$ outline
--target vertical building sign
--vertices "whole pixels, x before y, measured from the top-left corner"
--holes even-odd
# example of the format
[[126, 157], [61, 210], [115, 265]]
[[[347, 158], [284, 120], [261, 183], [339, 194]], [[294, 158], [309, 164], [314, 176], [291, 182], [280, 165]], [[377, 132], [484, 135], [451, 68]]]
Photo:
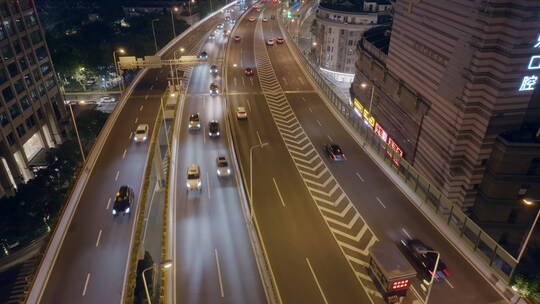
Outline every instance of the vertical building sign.
[[[534, 72], [530, 72], [532, 73], [523, 77], [520, 86], [519, 91], [533, 91], [538, 83], [538, 77]], [[537, 41], [533, 47], [538, 54], [534, 55], [530, 57], [529, 62], [527, 68], [528, 71], [534, 71], [540, 69], [540, 33], [537, 39]]]

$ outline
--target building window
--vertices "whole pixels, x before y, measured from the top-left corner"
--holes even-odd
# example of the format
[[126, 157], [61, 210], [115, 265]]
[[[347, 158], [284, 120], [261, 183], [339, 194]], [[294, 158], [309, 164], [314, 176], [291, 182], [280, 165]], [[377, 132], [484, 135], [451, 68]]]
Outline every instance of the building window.
[[33, 31], [30, 35], [31, 40], [33, 44], [36, 44], [42, 41], [43, 39], [41, 35], [40, 30]]
[[528, 176], [533, 176], [540, 175], [540, 158], [536, 158], [532, 160], [528, 170], [527, 173]]
[[6, 126], [9, 122], [9, 120], [8, 116], [5, 112], [1, 112], [0, 115], [0, 123], [2, 127]]
[[22, 80], [20, 79], [14, 82], [14, 84], [15, 92], [16, 90], [17, 94], [20, 94], [23, 90], [24, 92], [25, 88]]
[[0, 40], [2, 40], [6, 39], [7, 36], [3, 27], [3, 26], [0, 25]]
[[35, 120], [33, 116], [29, 116], [31, 117], [27, 118], [25, 122], [26, 124], [27, 129], [32, 129], [36, 124]]
[[47, 62], [45, 63], [40, 66], [42, 74], [45, 75], [47, 75], [51, 70], [49, 62]]
[[2, 17], [6, 17], [9, 16], [9, 11], [7, 7], [7, 3], [6, 2], [2, 2], [1, 4], [0, 2], [0, 14]]
[[0, 68], [0, 84], [2, 84], [6, 82], [7, 80], [7, 76], [4, 69], [2, 68]]
[[14, 77], [19, 74], [19, 71], [17, 66], [15, 62], [13, 62], [7, 66], [7, 68], [11, 77]]
[[18, 40], [16, 40], [13, 42], [13, 46], [16, 54], [18, 54], [22, 52], [22, 49]]
[[50, 89], [54, 87], [55, 86], [55, 82], [53, 77], [51, 77], [45, 80], [45, 85], [47, 89]]
[[39, 99], [38, 94], [37, 96], [37, 91], [34, 89], [33, 88], [30, 92], [30, 96], [33, 101], [38, 101]]
[[23, 124], [20, 124], [20, 125], [16, 127], [17, 133], [19, 137], [23, 137], [24, 136], [26, 132], [25, 128]]
[[35, 65], [36, 63], [35, 57], [31, 51], [29, 54], [28, 52], [28, 57], [30, 64], [31, 65]]
[[5, 20], [3, 23], [4, 27], [9, 35], [11, 35], [15, 34], [15, 32], [12, 26], [11, 25], [11, 21], [9, 20]]
[[12, 120], [14, 119], [21, 114], [21, 111], [17, 103], [16, 103], [9, 107], [9, 110]]
[[14, 145], [16, 141], [14, 136], [13, 133], [9, 133], [6, 137], [7, 140], [10, 145]]
[[44, 96], [46, 92], [45, 87], [41, 84], [39, 84], [38, 87], [39, 92], [40, 96]]
[[22, 20], [23, 19], [16, 19], [15, 21], [17, 29], [20, 32], [24, 32], [26, 29]]
[[38, 71], [37, 69], [33, 71], [34, 76], [36, 79], [36, 81], [39, 81], [41, 79], [41, 75], [39, 71], [39, 69]]
[[36, 112], [39, 119], [43, 119], [44, 115], [43, 116], [43, 112], [41, 108], [39, 108]]
[[0, 51], [1, 55], [4, 60], [10, 60], [14, 55], [12, 50], [10, 46], [11, 45], [6, 45], [2, 47], [1, 46]]
[[46, 58], [47, 56], [47, 52], [45, 48], [46, 47], [41, 47], [37, 49], [36, 50], [36, 55], [38, 59], [38, 60], [42, 60]]
[[27, 61], [26, 61], [25, 57], [21, 57], [18, 59], [21, 70], [26, 70], [28, 67]]
[[25, 49], [29, 49], [31, 47], [30, 44], [30, 43], [27, 36], [23, 36], [21, 39], [23, 44], [23, 46]]
[[12, 90], [10, 86], [9, 86], [2, 90], [2, 94], [6, 103], [11, 100], [13, 99], [14, 95]]
[[31, 104], [28, 97], [26, 96], [25, 96], [20, 99], [21, 107], [22, 105], [23, 110], [25, 110], [31, 106]]
[[32, 78], [30, 74], [26, 74], [25, 76], [24, 74], [24, 79], [27, 85], [27, 86], [31, 86], [33, 83], [33, 82]]
[[36, 25], [37, 25], [37, 20], [33, 12], [31, 12], [31, 13], [25, 16], [24, 17], [25, 21], [29, 27]]
[[352, 40], [348, 40], [347, 44], [348, 46], [352, 46], [353, 45], [353, 41]]

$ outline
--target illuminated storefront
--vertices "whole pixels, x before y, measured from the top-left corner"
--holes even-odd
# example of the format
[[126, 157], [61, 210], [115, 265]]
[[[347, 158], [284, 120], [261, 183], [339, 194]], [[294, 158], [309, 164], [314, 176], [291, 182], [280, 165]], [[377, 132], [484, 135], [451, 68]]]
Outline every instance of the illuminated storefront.
[[363, 119], [364, 123], [372, 128], [375, 134], [377, 134], [382, 141], [396, 153], [401, 157], [396, 157], [395, 154], [387, 150], [388, 155], [393, 159], [395, 165], [399, 165], [399, 160], [404, 156], [404, 152], [401, 148], [388, 134], [383, 128], [370, 113], [368, 108], [364, 107], [360, 101], [356, 98], [354, 98], [353, 105], [353, 109], [356, 114]]

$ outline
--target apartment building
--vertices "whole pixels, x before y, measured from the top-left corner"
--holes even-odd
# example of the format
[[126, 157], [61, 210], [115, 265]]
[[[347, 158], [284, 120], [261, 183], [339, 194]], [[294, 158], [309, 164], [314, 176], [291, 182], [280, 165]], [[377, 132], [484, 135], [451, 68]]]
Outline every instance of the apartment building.
[[0, 88], [1, 96], [0, 101], [0, 197], [12, 194], [19, 184], [24, 183], [33, 177], [32, 161], [49, 148], [56, 146], [63, 141], [61, 122], [66, 115], [64, 104], [60, 93], [51, 59], [33, 1], [29, 0], [0, 0]]

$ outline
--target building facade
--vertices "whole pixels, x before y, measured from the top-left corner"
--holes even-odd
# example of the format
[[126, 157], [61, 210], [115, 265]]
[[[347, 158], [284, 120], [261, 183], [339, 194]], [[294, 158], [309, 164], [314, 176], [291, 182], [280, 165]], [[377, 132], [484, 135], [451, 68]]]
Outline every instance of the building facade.
[[364, 1], [363, 7], [348, 7], [344, 5], [337, 6], [329, 3], [321, 2], [316, 12], [314, 34], [317, 39], [314, 43], [314, 56], [320, 67], [335, 75], [336, 80], [352, 82], [355, 70], [355, 64], [357, 57], [355, 46], [361, 38], [363, 32], [376, 25], [389, 22], [390, 14], [392, 6], [389, 1]]
[[479, 222], [496, 226], [514, 222], [529, 223], [529, 214], [523, 218], [519, 215], [520, 199], [539, 194], [540, 129], [540, 105], [536, 82], [540, 74], [540, 2], [533, 0], [508, 1], [504, 0], [484, 1], [457, 0], [451, 2], [403, 0], [396, 2], [388, 49], [386, 53], [367, 37], [358, 44], [357, 74], [351, 89], [351, 95], [363, 104], [371, 103], [370, 112], [408, 161], [449, 199], [471, 213]]
[[31, 0], [0, 0], [0, 55], [1, 59], [0, 68], [0, 128], [1, 132], [0, 145], [0, 197], [12, 194], [19, 184], [27, 181], [33, 177], [31, 160], [48, 148], [54, 147], [63, 141], [61, 121], [66, 117], [66, 111], [59, 89], [43, 31], [38, 19], [36, 8]]

